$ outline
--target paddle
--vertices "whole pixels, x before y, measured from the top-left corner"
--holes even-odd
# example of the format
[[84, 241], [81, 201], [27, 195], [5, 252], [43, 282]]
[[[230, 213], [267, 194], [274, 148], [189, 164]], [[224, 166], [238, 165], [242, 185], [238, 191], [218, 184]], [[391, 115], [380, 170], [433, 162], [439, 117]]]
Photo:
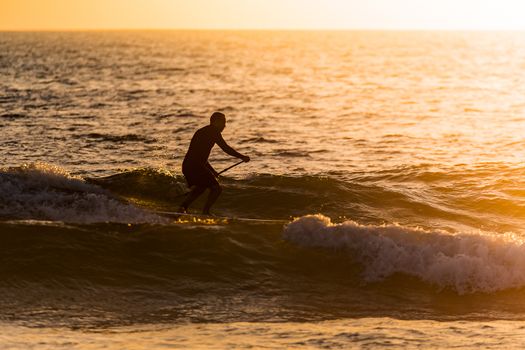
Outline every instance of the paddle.
[[219, 175], [239, 165], [245, 161], [242, 160], [238, 162], [239, 163], [234, 164], [219, 172], [217, 175]]

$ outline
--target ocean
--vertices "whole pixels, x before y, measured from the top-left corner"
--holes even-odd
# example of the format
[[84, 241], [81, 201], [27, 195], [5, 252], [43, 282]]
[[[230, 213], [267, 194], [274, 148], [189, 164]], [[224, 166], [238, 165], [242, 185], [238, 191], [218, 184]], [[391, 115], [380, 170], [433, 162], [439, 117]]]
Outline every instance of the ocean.
[[[502, 348], [525, 348], [525, 33], [517, 32], [279, 31], [89, 31], [85, 32], [0, 32], [0, 349], [199, 349]], [[157, 212], [177, 210], [187, 189], [180, 166], [194, 131], [207, 124], [214, 111], [226, 113], [227, 123], [223, 136], [230, 145], [252, 159], [231, 169], [219, 179], [224, 191], [212, 211], [222, 217], [262, 219], [258, 221], [169, 217]], [[216, 147], [209, 161], [219, 171], [237, 162]], [[198, 214], [205, 202], [202, 198], [189, 209]]]

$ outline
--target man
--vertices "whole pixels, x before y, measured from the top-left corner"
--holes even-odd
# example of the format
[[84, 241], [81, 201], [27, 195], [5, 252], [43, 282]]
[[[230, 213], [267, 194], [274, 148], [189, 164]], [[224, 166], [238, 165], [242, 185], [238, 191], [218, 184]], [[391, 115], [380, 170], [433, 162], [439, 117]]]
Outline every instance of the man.
[[203, 209], [203, 214], [210, 215], [210, 209], [217, 199], [222, 191], [222, 189], [217, 180], [218, 174], [208, 162], [208, 158], [213, 147], [216, 143], [226, 153], [234, 157], [236, 157], [246, 162], [250, 161], [250, 157], [244, 155], [236, 151], [227, 144], [222, 137], [221, 133], [224, 129], [226, 124], [226, 119], [224, 114], [219, 112], [214, 112], [210, 118], [210, 124], [196, 131], [191, 141], [182, 165], [182, 171], [189, 186], [192, 190], [181, 205], [180, 211], [186, 213], [189, 207], [206, 189], [210, 188], [210, 193]]

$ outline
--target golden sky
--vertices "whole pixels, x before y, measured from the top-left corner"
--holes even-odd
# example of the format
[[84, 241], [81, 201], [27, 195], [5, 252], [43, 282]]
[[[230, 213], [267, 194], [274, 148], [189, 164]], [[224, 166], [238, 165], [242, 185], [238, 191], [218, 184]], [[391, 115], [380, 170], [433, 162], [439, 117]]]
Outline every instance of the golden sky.
[[475, 29], [487, 30], [500, 29], [525, 30], [525, 0], [0, 0], [0, 30], [103, 29]]

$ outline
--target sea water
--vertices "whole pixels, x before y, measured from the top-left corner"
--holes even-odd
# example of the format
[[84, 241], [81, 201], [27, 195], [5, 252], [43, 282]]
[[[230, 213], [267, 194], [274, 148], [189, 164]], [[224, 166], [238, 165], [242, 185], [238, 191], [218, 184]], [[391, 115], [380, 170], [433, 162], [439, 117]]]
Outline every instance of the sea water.
[[[522, 348], [525, 344], [525, 142], [525, 33], [459, 32], [97, 31], [89, 32], [0, 32], [0, 349], [280, 348]], [[290, 223], [207, 220], [175, 220], [153, 212], [177, 210], [186, 187], [179, 168], [192, 135], [217, 110], [226, 113], [225, 141], [253, 160], [231, 169], [220, 180], [224, 190], [213, 211], [221, 216], [284, 220]], [[214, 148], [209, 161], [219, 171], [237, 161]], [[198, 212], [202, 199], [191, 208]]]

